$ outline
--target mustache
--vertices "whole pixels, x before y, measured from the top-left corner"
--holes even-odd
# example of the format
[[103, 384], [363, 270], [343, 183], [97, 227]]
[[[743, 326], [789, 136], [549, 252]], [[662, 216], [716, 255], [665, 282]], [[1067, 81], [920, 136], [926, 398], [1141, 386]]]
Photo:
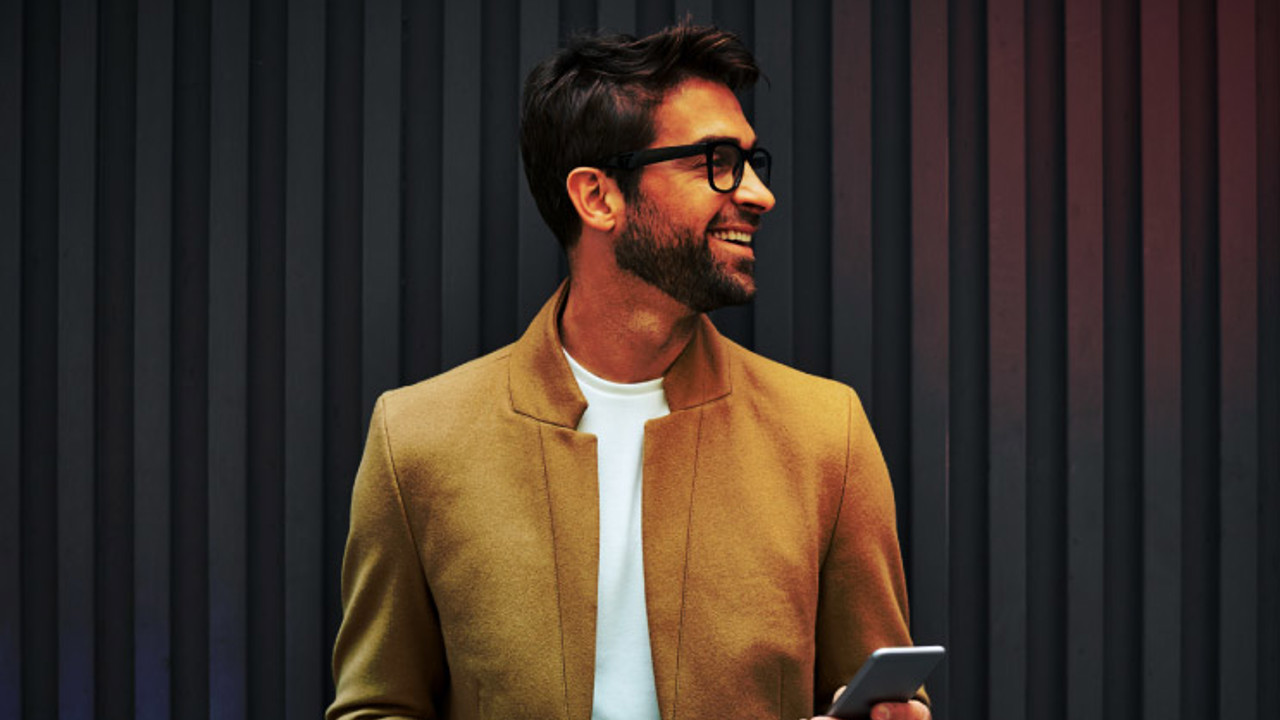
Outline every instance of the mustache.
[[753, 230], [758, 228], [761, 222], [761, 218], [760, 214], [748, 212], [740, 209], [735, 208], [718, 214], [710, 223], [708, 227], [714, 227], [724, 225], [745, 225], [750, 226]]

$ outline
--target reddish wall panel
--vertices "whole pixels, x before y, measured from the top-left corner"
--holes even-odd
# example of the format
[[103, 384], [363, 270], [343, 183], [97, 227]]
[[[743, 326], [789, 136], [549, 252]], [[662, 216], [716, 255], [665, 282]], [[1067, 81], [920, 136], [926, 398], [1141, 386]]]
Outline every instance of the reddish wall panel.
[[991, 606], [989, 689], [993, 712], [1002, 707], [1026, 708], [1026, 436], [1026, 214], [1025, 81], [1024, 9], [1018, 0], [991, 0], [988, 4], [988, 45], [989, 279], [990, 333], [989, 337], [990, 417], [989, 549]]
[[1181, 178], [1182, 166], [1179, 154], [1170, 150], [1179, 146], [1181, 93], [1178, 53], [1179, 17], [1172, 3], [1144, 0], [1141, 9], [1143, 208], [1144, 407], [1143, 488], [1144, 507], [1143, 622], [1143, 676], [1144, 718], [1183, 718], [1180, 696], [1167, 692], [1169, 678], [1181, 674], [1182, 630], [1181, 578], [1182, 510], [1182, 431]]
[[1256, 90], [1255, 25], [1256, 11], [1254, 0], [1221, 0], [1217, 6], [1218, 56], [1219, 279], [1221, 324], [1221, 451], [1220, 480], [1221, 526], [1219, 578], [1221, 618], [1218, 716], [1223, 717], [1255, 717], [1258, 712], [1258, 512], [1258, 326], [1257, 249], [1258, 226], [1257, 161], [1258, 137]]
[[[909, 572], [913, 580], [913, 632], [917, 643], [939, 643], [948, 636], [949, 576], [946, 566], [950, 543], [947, 531], [949, 468], [947, 453], [949, 429], [949, 272], [948, 157], [949, 153], [947, 4], [942, 0], [923, 0], [911, 6], [911, 262], [911, 467]], [[946, 666], [931, 678], [930, 694], [941, 707], [948, 703]]]
[[1102, 716], [1105, 679], [1103, 673], [1104, 637], [1087, 629], [1104, 625], [1104, 565], [1099, 561], [1104, 555], [1104, 439], [1103, 328], [1104, 219], [1103, 190], [1103, 19], [1101, 2], [1073, 2], [1066, 5], [1067, 296], [1066, 375], [1068, 492], [1067, 512], [1069, 559], [1067, 655], [1067, 717]]

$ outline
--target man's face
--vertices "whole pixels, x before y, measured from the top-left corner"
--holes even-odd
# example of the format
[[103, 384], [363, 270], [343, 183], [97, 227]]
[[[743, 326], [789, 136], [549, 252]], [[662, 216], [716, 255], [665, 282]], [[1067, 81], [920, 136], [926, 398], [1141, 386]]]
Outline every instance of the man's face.
[[[731, 193], [718, 193], [710, 187], [703, 155], [653, 164], [643, 168], [638, 199], [627, 206], [625, 222], [614, 245], [614, 254], [619, 267], [639, 277], [698, 313], [749, 301], [755, 293], [753, 236], [763, 214], [773, 207], [775, 199], [747, 163], [740, 186]], [[650, 148], [684, 145], [713, 140], [732, 140], [745, 149], [753, 148], [756, 138], [732, 92], [722, 84], [696, 78], [685, 81], [671, 91], [655, 112], [656, 137]]]

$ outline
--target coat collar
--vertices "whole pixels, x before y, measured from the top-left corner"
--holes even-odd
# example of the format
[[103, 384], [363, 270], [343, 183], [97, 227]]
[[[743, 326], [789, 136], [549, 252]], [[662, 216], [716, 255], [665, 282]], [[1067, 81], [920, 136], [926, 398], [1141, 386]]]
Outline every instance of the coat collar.
[[[563, 353], [557, 321], [570, 290], [567, 278], [542, 308], [522, 337], [513, 345], [509, 374], [509, 384], [512, 406], [515, 411], [543, 421], [568, 428], [576, 428], [587, 405]], [[728, 395], [731, 391], [727, 343], [704, 313], [699, 318], [693, 337], [665, 375], [663, 385], [671, 412], [689, 409]]]

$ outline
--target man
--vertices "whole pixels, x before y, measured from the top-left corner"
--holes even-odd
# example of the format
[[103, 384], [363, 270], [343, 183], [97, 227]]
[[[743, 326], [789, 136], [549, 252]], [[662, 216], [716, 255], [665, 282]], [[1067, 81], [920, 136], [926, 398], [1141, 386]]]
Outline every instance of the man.
[[[770, 163], [733, 94], [759, 75], [753, 59], [732, 34], [682, 24], [645, 39], [582, 38], [536, 67], [525, 84], [521, 141], [527, 175], [540, 210], [568, 253], [570, 276], [517, 343], [425, 382], [388, 393], [378, 401], [353, 495], [351, 527], [343, 571], [344, 620], [334, 649], [337, 696], [328, 717], [572, 718], [801, 717], [820, 710], [876, 647], [909, 644], [905, 593], [888, 475], [864, 413], [850, 388], [769, 362], [720, 336], [703, 313], [753, 296], [754, 232], [775, 201], [767, 186]], [[879, 706], [875, 717], [928, 718], [927, 706], [917, 700]]]

